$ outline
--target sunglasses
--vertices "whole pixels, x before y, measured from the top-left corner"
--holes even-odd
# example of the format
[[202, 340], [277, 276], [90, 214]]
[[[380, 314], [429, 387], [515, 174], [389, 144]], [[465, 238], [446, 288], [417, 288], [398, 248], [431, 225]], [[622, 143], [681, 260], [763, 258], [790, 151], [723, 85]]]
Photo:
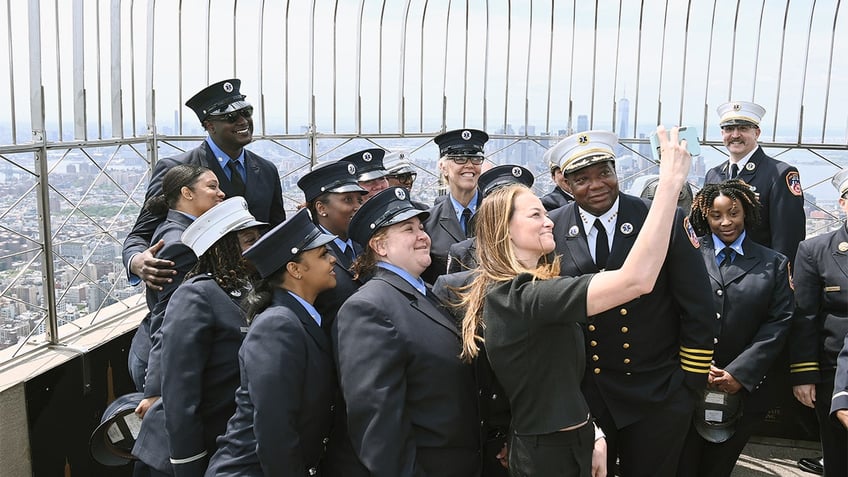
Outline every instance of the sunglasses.
[[249, 120], [252, 116], [253, 112], [253, 107], [248, 107], [222, 115], [218, 115], [210, 116], [209, 120], [225, 122], [232, 124], [235, 123], [242, 117]]
[[448, 156], [448, 159], [454, 162], [459, 165], [464, 165], [470, 161], [474, 165], [480, 165], [484, 162], [485, 158], [480, 156], [456, 155], [458, 156]]

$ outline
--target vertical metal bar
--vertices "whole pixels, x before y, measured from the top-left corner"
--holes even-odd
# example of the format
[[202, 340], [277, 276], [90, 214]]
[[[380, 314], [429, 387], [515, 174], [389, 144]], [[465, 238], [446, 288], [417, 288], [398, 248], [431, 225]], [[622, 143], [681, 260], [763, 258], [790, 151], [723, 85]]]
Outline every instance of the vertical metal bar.
[[237, 6], [238, 0], [233, 0], [232, 28], [233, 46], [233, 77], [238, 77], [237, 64], [236, 58], [238, 57], [237, 52], [239, 51], [237, 41], [238, 43], [237, 22]]
[[529, 120], [529, 94], [530, 72], [530, 68], [532, 48], [533, 28], [533, 0], [530, 0], [529, 5], [528, 46], [525, 79], [524, 115], [524, 126], [525, 136], [528, 136]]
[[806, 81], [809, 62], [808, 63], [809, 58], [811, 39], [811, 34], [816, 5], [816, 1], [814, 0], [813, 1], [810, 11], [809, 24], [807, 35], [805, 51], [803, 63], [801, 90], [801, 116], [799, 116], [798, 128], [798, 134], [797, 141], [799, 145], [802, 142], [803, 126], [803, 112], [806, 95]]
[[710, 28], [708, 52], [706, 56], [707, 58], [706, 78], [704, 96], [704, 121], [703, 123], [704, 139], [706, 139], [706, 135], [709, 111], [708, 110], [708, 105], [709, 85], [711, 66], [711, 55], [713, 44], [715, 22], [717, 6], [717, 0], [714, 0], [713, 5]]
[[733, 98], [732, 88], [733, 86], [733, 80], [735, 68], [735, 64], [736, 42], [739, 18], [740, 4], [741, 0], [737, 0], [734, 18], [731, 41], [730, 58], [730, 68], [728, 80], [728, 95], [727, 100], [732, 102]]
[[[785, 9], [783, 27], [780, 44], [779, 65], [777, 90], [779, 93], [782, 83], [783, 63], [786, 32], [789, 15], [789, 1], [787, 0]], [[777, 121], [778, 116], [780, 95], [778, 94], [775, 103], [774, 122], [772, 130], [772, 142], [776, 141]]]
[[831, 35], [831, 40], [828, 65], [828, 71], [826, 76], [827, 80], [827, 85], [825, 91], [824, 111], [821, 130], [822, 130], [821, 142], [825, 143], [825, 135], [827, 122], [829, 98], [832, 74], [833, 60], [833, 54], [836, 35], [836, 29], [841, 1], [837, 0], [837, 2], [834, 14], [834, 18]]
[[447, 67], [448, 62], [447, 59], [449, 49], [448, 47], [449, 31], [452, 0], [448, 0], [447, 13], [445, 16], [445, 36], [443, 58], [444, 58], [442, 74], [442, 87], [441, 102], [442, 106], [441, 117], [441, 130], [444, 131], [447, 129], [447, 122], [446, 117], [447, 113], [446, 108], [447, 103], [446, 90], [446, 81], [448, 68]]
[[365, 0], [360, 0], [359, 7], [359, 16], [357, 24], [356, 59], [355, 86], [356, 95], [355, 102], [355, 117], [356, 131], [357, 135], [361, 135], [362, 133], [361, 89], [362, 52], [362, 26], [364, 14], [364, 6]]
[[684, 52], [683, 65], [681, 77], [681, 89], [680, 100], [679, 115], [677, 125], [683, 125], [683, 120], [684, 102], [686, 87], [686, 79], [687, 63], [686, 58], [688, 50], [689, 29], [690, 25], [692, 0], [687, 1], [687, 7], [685, 29], [683, 51]]
[[205, 51], [205, 78], [204, 85], [210, 84], [210, 56], [211, 52], [209, 46], [211, 42], [211, 4], [212, 0], [208, 0], [206, 6], [205, 38], [204, 47]]
[[509, 92], [509, 79], [511, 54], [511, 35], [512, 31], [511, 27], [512, 19], [512, 13], [511, 0], [507, 0], [508, 9], [507, 14], [508, 21], [507, 26], [507, 36], [506, 59], [506, 71], [505, 75], [504, 98], [505, 102], [504, 107], [503, 133], [506, 134], [507, 130], [508, 118]]
[[7, 43], [9, 62], [9, 80], [10, 88], [9, 101], [11, 124], [10, 122], [12, 136], [11, 140], [12, 144], [17, 144], [16, 108], [15, 99], [14, 62], [14, 44], [12, 40], [12, 21], [11, 8], [10, 4], [11, 0], [6, 0], [6, 7], [7, 29]]
[[150, 162], [151, 171], [152, 171], [158, 159], [158, 132], [156, 127], [155, 110], [155, 91], [153, 82], [154, 76], [155, 18], [156, 0], [149, 0], [147, 11], [147, 45], [146, 66], [147, 70], [146, 79], [146, 107], [147, 137], [147, 152]]
[[332, 49], [333, 61], [333, 94], [332, 98], [333, 106], [332, 111], [333, 109], [332, 118], [333, 116], [332, 129], [333, 133], [337, 133], [337, 99], [338, 95], [337, 86], [337, 50], [338, 52], [337, 43], [337, 21], [339, 0], [336, 0], [334, 4], [333, 26], [332, 31], [333, 45]]
[[462, 106], [462, 126], [466, 128], [467, 116], [467, 101], [468, 79], [468, 66], [469, 34], [470, 13], [469, 0], [466, 0], [465, 5], [465, 34], [464, 57], [463, 91]]
[[84, 28], [84, 7], [83, 0], [74, 0], [73, 5], [73, 50], [74, 80], [73, 84], [74, 94], [74, 111], [75, 139], [87, 140], [86, 121], [85, 61]]
[[489, 7], [489, 0], [485, 0], [486, 10], [486, 29], [485, 38], [484, 67], [483, 90], [483, 130], [487, 131], [488, 117], [487, 99], [488, 95], [488, 76], [489, 50], [490, 20], [491, 19]]
[[310, 11], [309, 40], [309, 75], [308, 79], [309, 117], [309, 126], [307, 132], [310, 136], [310, 162], [314, 165], [317, 159], [317, 152], [315, 146], [315, 133], [317, 129], [316, 122], [315, 99], [315, 89], [314, 80], [315, 76], [314, 72], [315, 64], [315, 0], [313, 0]]
[[573, 89], [574, 67], [574, 56], [576, 36], [576, 4], [577, 0], [572, 0], [572, 36], [571, 43], [570, 66], [568, 97], [568, 124], [567, 128], [569, 134], [573, 132], [572, 122], [573, 120], [573, 98], [572, 94]]
[[[122, 73], [122, 63], [121, 59], [122, 41], [120, 0], [112, 0], [110, 11], [110, 39], [111, 47], [110, 51], [111, 55], [110, 63], [111, 93], [111, 112], [112, 138], [124, 138], [123, 128], [122, 105], [122, 87], [121, 83]], [[61, 113], [60, 115], [60, 125], [61, 123]]]
[[382, 89], [383, 49], [383, 32], [386, 1], [383, 0], [381, 7], [379, 32], [378, 45], [378, 100], [377, 113], [378, 127], [377, 129], [378, 133], [382, 133], [382, 99], [383, 101]]
[[52, 233], [49, 203], [49, 184], [46, 143], [42, 73], [41, 35], [40, 26], [40, 0], [30, 0], [28, 6], [29, 48], [28, 54], [29, 58], [30, 102], [33, 134], [32, 139], [37, 148], [34, 153], [36, 168], [38, 172], [38, 185], [37, 208], [39, 219], [39, 234], [43, 243], [41, 258], [43, 286], [43, 291], [47, 313], [47, 340], [52, 344], [58, 343], [59, 338], [56, 306], [54, 269], [53, 265], [54, 257], [52, 246]]
[[399, 122], [398, 126], [401, 135], [405, 134], [405, 86], [406, 54], [406, 45], [408, 18], [411, 0], [407, 0], [405, 6], [401, 29], [400, 54], [399, 89]]
[[95, 52], [96, 78], [96, 100], [97, 122], [97, 139], [103, 139], [102, 126], [102, 85], [101, 64], [102, 66], [101, 53], [100, 0], [96, 0], [95, 5], [95, 37], [96, 41]]
[[130, 67], [131, 109], [131, 119], [132, 135], [133, 137], [137, 136], [136, 111], [136, 101], [135, 86], [136, 82], [135, 73], [135, 52], [134, 31], [135, 21], [134, 0], [130, 0], [129, 28], [130, 34]]
[[613, 110], [612, 123], [613, 131], [620, 135], [617, 125], [618, 123], [617, 119], [618, 111], [616, 98], [618, 81], [618, 69], [620, 58], [620, 49], [621, 27], [623, 4], [623, 0], [619, 0], [619, 5], [617, 26], [616, 33], [616, 58], [614, 70], [613, 90], [612, 99]]
[[[54, 17], [56, 18], [55, 27], [56, 68], [57, 86], [57, 112], [58, 140], [60, 141], [64, 140], [63, 127], [62, 87], [60, 35], [59, 28], [59, 0], [54, 0]], [[13, 63], [10, 61], [10, 69]]]
[[285, 17], [284, 56], [284, 75], [285, 79], [284, 98], [284, 130], [285, 134], [289, 134], [289, 91], [290, 87], [289, 74], [289, 43], [290, 25], [289, 21], [290, 5], [290, 0], [286, 1]]
[[590, 129], [594, 129], [594, 116], [595, 94], [595, 84], [597, 61], [598, 43], [597, 45], [598, 33], [598, 20], [599, 0], [595, 0], [594, 17], [593, 48], [592, 69], [590, 95]]
[[[657, 119], [656, 123], [659, 124], [662, 122], [662, 88], [664, 75], [663, 74], [664, 69], [663, 65], [665, 61], [665, 53], [666, 35], [668, 28], [668, 1], [665, 0], [664, 11], [661, 46], [660, 67], [657, 95], [658, 93], [657, 102]], [[637, 125], [634, 124], [634, 131]]]
[[182, 105], [184, 104], [183, 81], [183, 74], [184, 70], [183, 65], [182, 30], [182, 8], [183, 0], [179, 0], [177, 18], [177, 44], [178, 64], [177, 68], [178, 74], [177, 82], [178, 92], [177, 119], [178, 122], [176, 130], [181, 136], [183, 131], [183, 110]]
[[267, 130], [266, 113], [264, 99], [264, 75], [262, 69], [262, 65], [264, 61], [264, 26], [265, 4], [265, 0], [261, 0], [260, 4], [257, 28], [258, 36], [257, 40], [258, 50], [258, 58], [259, 58], [257, 75], [258, 81], [258, 100], [260, 104], [261, 130], [261, 134], [265, 137]]
[[424, 82], [424, 58], [425, 36], [425, 23], [427, 11], [429, 4], [429, 0], [425, 0], [424, 7], [422, 12], [420, 33], [419, 78], [419, 132], [423, 132], [423, 126]]
[[644, 4], [644, 0], [642, 0], [640, 7], [639, 22], [639, 32], [637, 44], [637, 56], [636, 61], [637, 69], [634, 106], [634, 131], [637, 127], [639, 118], [638, 112], [639, 108], [640, 86], [641, 60], [641, 54], [642, 34], [644, 18], [645, 13], [644, 12], [645, 5]]
[[752, 92], [752, 101], [754, 101], [756, 97], [756, 88], [758, 81], [758, 67], [760, 55], [760, 45], [764, 15], [765, 0], [761, 2], [760, 16], [757, 33], [755, 48], [756, 55], [755, 60], [753, 66], [753, 78], [752, 83], [753, 87]]
[[547, 80], [547, 91], [546, 114], [546, 123], [545, 130], [549, 135], [553, 135], [551, 131], [550, 117], [551, 113], [552, 78], [553, 47], [554, 43], [555, 19], [555, 7], [554, 0], [551, 0], [550, 36], [549, 43], [548, 71]]

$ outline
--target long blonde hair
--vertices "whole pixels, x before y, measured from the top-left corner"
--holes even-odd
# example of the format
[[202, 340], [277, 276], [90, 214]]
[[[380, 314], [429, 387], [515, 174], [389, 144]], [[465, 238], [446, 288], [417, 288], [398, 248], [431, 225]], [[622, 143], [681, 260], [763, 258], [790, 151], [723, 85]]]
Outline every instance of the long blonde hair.
[[460, 292], [461, 299], [460, 306], [465, 308], [465, 313], [462, 323], [463, 348], [460, 357], [468, 362], [478, 355], [479, 349], [478, 343], [484, 342], [481, 333], [483, 326], [482, 317], [485, 298], [491, 286], [495, 284], [509, 281], [521, 273], [529, 273], [536, 279], [546, 279], [558, 276], [560, 269], [560, 260], [558, 255], [549, 261], [545, 260], [534, 269], [528, 269], [519, 262], [509, 235], [509, 225], [514, 213], [516, 197], [525, 193], [532, 193], [529, 188], [521, 184], [511, 184], [499, 188], [489, 194], [482, 202], [475, 216], [477, 244], [476, 248], [478, 268], [473, 281], [466, 289]]

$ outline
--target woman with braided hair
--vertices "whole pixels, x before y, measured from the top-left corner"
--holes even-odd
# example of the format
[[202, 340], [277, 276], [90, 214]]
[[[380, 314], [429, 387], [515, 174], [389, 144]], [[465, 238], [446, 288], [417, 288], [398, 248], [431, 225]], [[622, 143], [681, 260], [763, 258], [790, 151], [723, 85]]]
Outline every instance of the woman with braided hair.
[[695, 195], [689, 220], [696, 233], [700, 236], [700, 248], [710, 279], [716, 314], [714, 363], [710, 367], [708, 386], [698, 406], [681, 456], [678, 476], [729, 476], [740, 454], [755, 428], [763, 419], [776, 393], [768, 376], [787, 340], [793, 308], [793, 297], [789, 282], [787, 257], [752, 241], [745, 230], [759, 221], [759, 201], [750, 186], [741, 180], [731, 180], [707, 185]]
[[162, 398], [151, 407], [144, 419], [134, 453], [152, 468], [151, 475], [200, 476], [205, 470], [209, 457], [216, 450], [216, 438], [225, 432], [227, 421], [235, 410], [234, 394], [239, 382], [238, 352], [247, 330], [247, 322], [242, 300], [252, 288], [255, 271], [242, 257], [242, 252], [259, 239], [259, 228], [266, 224], [256, 221], [249, 211], [244, 197], [234, 197], [219, 204], [201, 215], [184, 230], [180, 241], [197, 256], [197, 262], [186, 275], [186, 280], [175, 290], [168, 303], [159, 335]]

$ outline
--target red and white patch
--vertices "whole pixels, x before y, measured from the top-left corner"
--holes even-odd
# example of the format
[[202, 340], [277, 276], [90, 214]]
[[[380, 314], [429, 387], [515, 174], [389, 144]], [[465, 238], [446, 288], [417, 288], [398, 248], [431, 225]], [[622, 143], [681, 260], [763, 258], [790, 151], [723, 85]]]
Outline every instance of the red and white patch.
[[799, 173], [796, 171], [792, 171], [787, 174], [786, 179], [787, 186], [791, 193], [796, 196], [801, 196], [803, 193]]
[[683, 227], [693, 247], [697, 249], [700, 248], [700, 243], [697, 235], [695, 231], [690, 222], [688, 217], [685, 217], [683, 223]]

